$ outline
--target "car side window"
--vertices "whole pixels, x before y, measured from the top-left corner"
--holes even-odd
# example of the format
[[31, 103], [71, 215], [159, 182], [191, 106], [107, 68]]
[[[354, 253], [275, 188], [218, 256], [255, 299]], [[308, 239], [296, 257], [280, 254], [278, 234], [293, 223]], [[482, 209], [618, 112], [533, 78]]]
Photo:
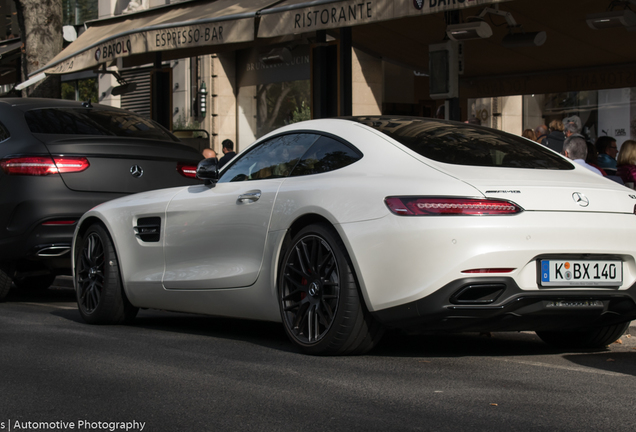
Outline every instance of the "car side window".
[[362, 158], [362, 153], [352, 147], [332, 138], [325, 136], [321, 136], [311, 147], [296, 166], [290, 176], [302, 176], [327, 172], [339, 169], [349, 165]]
[[0, 124], [0, 142], [1, 142], [9, 138], [10, 136], [10, 134], [7, 128], [1, 123]]
[[292, 171], [300, 159], [320, 136], [308, 133], [296, 133], [278, 136], [259, 144], [242, 155], [225, 170], [219, 179], [219, 183], [287, 177]]

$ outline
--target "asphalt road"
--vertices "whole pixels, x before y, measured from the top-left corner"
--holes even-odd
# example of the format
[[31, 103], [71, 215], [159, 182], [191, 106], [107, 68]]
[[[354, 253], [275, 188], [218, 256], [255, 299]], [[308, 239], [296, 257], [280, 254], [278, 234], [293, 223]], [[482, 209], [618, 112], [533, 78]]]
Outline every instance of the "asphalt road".
[[131, 326], [91, 326], [83, 323], [75, 307], [73, 292], [67, 288], [55, 288], [42, 293], [22, 293], [14, 290], [0, 307], [0, 430], [122, 430], [127, 422], [138, 422], [131, 430], [158, 431], [518, 431], [568, 431], [635, 431], [636, 333], [601, 351], [562, 352], [548, 347], [532, 333], [495, 333], [491, 337], [475, 334], [428, 336], [408, 336], [398, 333], [387, 334], [380, 345], [368, 355], [357, 357], [310, 357], [296, 352], [279, 324], [237, 320], [143, 310]]

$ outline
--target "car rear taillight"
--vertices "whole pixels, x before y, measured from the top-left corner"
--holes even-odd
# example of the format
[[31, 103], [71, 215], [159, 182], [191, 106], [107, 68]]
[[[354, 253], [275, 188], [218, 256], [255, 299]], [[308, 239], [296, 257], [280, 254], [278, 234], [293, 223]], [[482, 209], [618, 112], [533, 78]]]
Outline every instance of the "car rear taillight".
[[25, 156], [23, 157], [13, 157], [2, 159], [0, 165], [4, 172], [11, 175], [26, 175], [43, 176], [51, 174], [80, 172], [85, 170], [91, 165], [85, 157], [69, 157], [57, 156], [53, 157], [45, 156]]
[[177, 165], [177, 171], [182, 175], [189, 178], [196, 178], [197, 165], [193, 165], [179, 162]]
[[524, 210], [517, 205], [509, 201], [493, 199], [454, 198], [432, 197], [386, 197], [385, 202], [392, 213], [402, 216], [427, 216], [450, 215], [508, 215], [520, 213]]

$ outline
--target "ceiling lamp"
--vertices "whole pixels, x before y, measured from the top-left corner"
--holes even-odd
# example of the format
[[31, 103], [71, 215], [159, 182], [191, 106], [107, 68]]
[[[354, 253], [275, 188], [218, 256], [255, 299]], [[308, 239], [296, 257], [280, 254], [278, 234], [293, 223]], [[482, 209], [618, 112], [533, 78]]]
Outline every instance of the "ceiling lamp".
[[454, 41], [461, 41], [473, 39], [482, 39], [489, 38], [493, 33], [491, 27], [486, 23], [482, 21], [468, 23], [448, 25], [447, 28], [446, 33], [449, 38]]
[[[524, 32], [522, 26], [518, 25], [510, 12], [500, 11], [498, 4], [493, 7], [486, 7], [476, 16], [469, 18], [470, 22], [463, 24], [448, 25], [446, 32], [448, 38], [454, 41], [460, 41], [474, 39], [482, 39], [489, 38], [493, 33], [491, 28], [484, 20], [486, 15], [490, 14], [500, 16], [504, 18], [510, 33], [502, 39], [502, 46], [512, 48], [530, 46], [541, 46], [546, 42], [547, 38], [546, 32]], [[515, 31], [515, 29], [520, 29], [520, 31]]]
[[626, 9], [621, 11], [612, 11], [600, 13], [590, 14], [586, 16], [586, 21], [589, 27], [593, 29], [602, 29], [620, 27], [624, 27], [631, 31], [636, 31], [636, 13], [630, 10]]

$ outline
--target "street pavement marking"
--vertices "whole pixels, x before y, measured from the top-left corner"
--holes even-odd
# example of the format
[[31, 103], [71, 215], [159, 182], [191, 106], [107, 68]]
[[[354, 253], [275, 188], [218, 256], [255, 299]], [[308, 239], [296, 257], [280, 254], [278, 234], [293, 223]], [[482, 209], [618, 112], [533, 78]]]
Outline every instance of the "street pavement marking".
[[20, 302], [21, 304], [39, 306], [46, 307], [50, 307], [59, 309], [72, 310], [77, 310], [77, 307], [61, 306], [49, 303], [41, 304], [43, 303], [24, 302]]
[[623, 377], [627, 376], [631, 377], [631, 374], [621, 373], [617, 372], [605, 371], [588, 367], [578, 367], [570, 366], [554, 365], [545, 363], [522, 360], [505, 359], [501, 358], [492, 357], [493, 360], [497, 360], [505, 362], [515, 363], [534, 366], [543, 367], [566, 370], [570, 371], [590, 373], [602, 375], [617, 376]]

